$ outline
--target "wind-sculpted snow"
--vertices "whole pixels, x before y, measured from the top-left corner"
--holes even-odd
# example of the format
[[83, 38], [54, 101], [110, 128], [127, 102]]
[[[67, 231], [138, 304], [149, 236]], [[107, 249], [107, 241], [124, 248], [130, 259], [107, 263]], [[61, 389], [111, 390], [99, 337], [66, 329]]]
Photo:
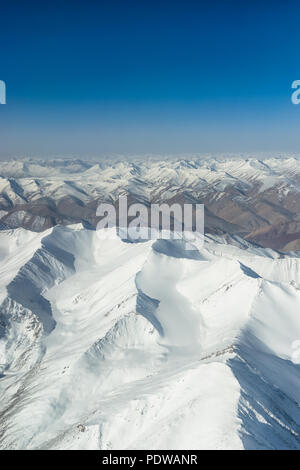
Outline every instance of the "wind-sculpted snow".
[[0, 447], [4, 449], [125, 449], [300, 449], [300, 366], [296, 364], [294, 342], [300, 339], [300, 258], [256, 246], [236, 236], [209, 235], [200, 251], [186, 251], [181, 240], [153, 240], [143, 243], [128, 243], [116, 237], [99, 240], [96, 232], [78, 225], [67, 227], [58, 226], [40, 234], [20, 229], [0, 232], [0, 293], [1, 297], [0, 336]]

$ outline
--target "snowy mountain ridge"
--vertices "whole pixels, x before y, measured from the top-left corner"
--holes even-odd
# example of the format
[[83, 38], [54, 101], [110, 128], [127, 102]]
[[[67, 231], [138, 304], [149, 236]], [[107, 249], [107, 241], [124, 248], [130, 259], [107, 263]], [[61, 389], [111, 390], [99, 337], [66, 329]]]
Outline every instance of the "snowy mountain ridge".
[[186, 251], [179, 240], [153, 240], [143, 243], [129, 243], [116, 237], [100, 241], [95, 231], [83, 229], [80, 224], [68, 227], [59, 226], [37, 233], [19, 229], [0, 232], [0, 299], [0, 448], [5, 449], [131, 449], [146, 448], [159, 449], [300, 448], [300, 427], [299, 396], [300, 370], [295, 357], [294, 343], [300, 338], [299, 302], [300, 298], [300, 260], [297, 253], [287, 255], [253, 245], [237, 236], [207, 235], [205, 244], [200, 250]]

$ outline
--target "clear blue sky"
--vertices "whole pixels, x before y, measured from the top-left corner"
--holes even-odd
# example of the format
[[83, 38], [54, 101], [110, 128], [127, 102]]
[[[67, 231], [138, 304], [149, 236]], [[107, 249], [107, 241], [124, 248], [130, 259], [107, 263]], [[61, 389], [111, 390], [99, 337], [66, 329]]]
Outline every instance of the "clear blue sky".
[[116, 1], [78, 1], [74, 0], [33, 2], [29, 1], [0, 2], [1, 25], [0, 32], [0, 78], [7, 83], [7, 105], [0, 105], [0, 156], [37, 155], [96, 155], [116, 153], [244, 152], [267, 151], [300, 151], [300, 106], [291, 105], [291, 82], [300, 78], [300, 1], [239, 1]]

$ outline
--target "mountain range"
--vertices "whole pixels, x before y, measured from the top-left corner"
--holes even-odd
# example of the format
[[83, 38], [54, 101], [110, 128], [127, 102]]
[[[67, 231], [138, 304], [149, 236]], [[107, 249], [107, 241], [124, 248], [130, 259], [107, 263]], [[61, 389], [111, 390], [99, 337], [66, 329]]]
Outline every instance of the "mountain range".
[[[38, 161], [32, 160], [1, 162], [0, 299], [0, 449], [300, 449], [300, 262], [296, 207], [299, 195], [298, 158], [277, 159], [225, 158], [197, 159], [154, 159], [93, 163], [78, 160]], [[128, 194], [132, 200], [145, 202], [180, 201], [183, 195], [205, 204], [206, 231], [204, 244], [188, 251], [183, 240], [156, 239], [140, 242], [121, 238], [113, 227], [102, 240], [95, 229], [95, 209], [100, 201], [115, 202], [120, 194]]]
[[82, 223], [88, 228], [93, 228], [97, 225], [96, 209], [101, 202], [115, 203], [120, 195], [127, 194], [132, 201], [146, 203], [180, 202], [183, 196], [205, 205], [206, 216], [205, 227], [207, 233], [211, 233], [237, 235], [265, 247], [288, 251], [298, 250], [300, 246], [300, 220], [298, 212], [300, 201], [300, 161], [297, 156], [275, 157], [260, 159], [253, 157], [220, 157], [168, 158], [144, 158], [105, 160], [99, 162], [75, 159], [46, 161], [30, 159], [0, 162], [0, 226], [4, 229], [21, 227], [38, 232], [56, 225], [66, 225]]

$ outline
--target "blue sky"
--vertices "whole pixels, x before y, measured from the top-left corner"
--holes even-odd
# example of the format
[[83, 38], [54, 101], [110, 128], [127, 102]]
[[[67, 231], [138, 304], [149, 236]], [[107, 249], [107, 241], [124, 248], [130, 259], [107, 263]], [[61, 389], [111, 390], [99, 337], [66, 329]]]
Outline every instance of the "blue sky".
[[300, 30], [299, 26], [300, 2], [294, 1], [177, 1], [95, 1], [29, 2], [0, 2], [1, 21], [0, 38], [0, 79], [5, 81], [7, 86], [7, 105], [0, 105], [0, 158], [25, 155], [34, 156], [60, 155], [99, 156], [114, 153], [174, 153], [213, 152], [300, 151], [300, 106], [291, 105], [291, 82], [300, 78]]

